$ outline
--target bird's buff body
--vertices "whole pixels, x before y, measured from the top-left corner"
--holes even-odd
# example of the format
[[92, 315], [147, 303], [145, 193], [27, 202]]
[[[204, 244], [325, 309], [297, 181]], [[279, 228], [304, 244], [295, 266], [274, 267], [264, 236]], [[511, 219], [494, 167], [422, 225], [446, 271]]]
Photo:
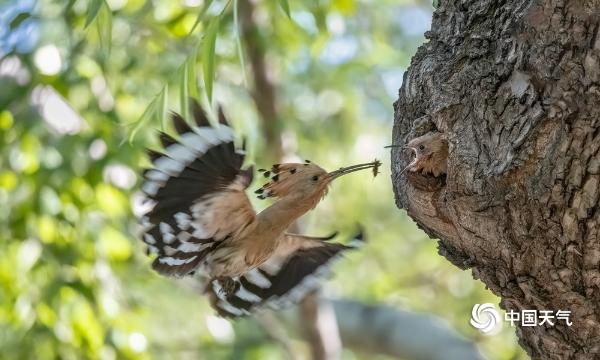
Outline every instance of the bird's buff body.
[[[216, 277], [234, 277], [262, 264], [280, 247], [294, 247], [294, 243], [287, 243], [285, 233], [289, 226], [300, 217], [315, 207], [322, 198], [326, 195], [330, 182], [337, 177], [350, 172], [378, 167], [378, 161], [341, 169], [332, 173], [328, 173], [317, 165], [310, 163], [277, 164], [268, 173], [273, 175], [270, 182], [258, 190], [260, 198], [273, 197], [280, 197], [278, 201], [258, 214], [254, 220], [244, 230], [233, 243], [233, 249], [227, 246], [227, 240], [224, 244], [224, 248], [216, 251], [214, 255], [209, 258], [209, 262], [213, 264], [212, 275]], [[308, 241], [301, 244], [305, 247], [311, 245]], [[248, 207], [246, 203], [238, 208]], [[303, 238], [296, 234], [295, 238]], [[311, 240], [310, 236], [304, 239]], [[236, 254], [231, 255], [230, 250]]]
[[256, 214], [245, 192], [253, 178], [252, 168], [242, 169], [244, 153], [242, 149], [235, 149], [232, 131], [220, 113], [220, 125], [212, 128], [198, 105], [194, 103], [193, 111], [197, 126], [191, 127], [178, 115], [173, 115], [174, 127], [180, 135], [178, 141], [162, 132], [161, 140], [165, 153], [149, 151], [154, 166], [145, 172], [144, 191], [155, 206], [141, 219], [144, 230], [143, 238], [151, 252], [158, 255], [153, 264], [154, 269], [166, 275], [183, 276], [200, 271], [209, 278], [207, 292], [213, 305], [222, 316], [245, 315], [264, 305], [279, 305], [300, 300], [306, 292], [313, 290], [330, 262], [350, 246], [327, 242], [330, 238], [321, 238], [285, 233], [292, 223], [315, 206], [326, 194], [330, 183], [336, 178], [351, 172], [366, 169], [376, 170], [380, 165], [378, 161], [352, 166], [329, 172], [310, 162], [274, 165], [269, 171], [259, 170], [269, 182], [256, 191], [259, 198], [274, 197], [277, 201], [260, 213]]

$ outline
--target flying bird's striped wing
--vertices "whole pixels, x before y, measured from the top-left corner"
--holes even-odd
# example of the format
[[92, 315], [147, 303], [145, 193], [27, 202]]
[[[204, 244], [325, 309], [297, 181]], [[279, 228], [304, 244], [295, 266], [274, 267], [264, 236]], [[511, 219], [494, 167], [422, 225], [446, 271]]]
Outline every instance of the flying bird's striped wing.
[[223, 289], [222, 283], [218, 280], [213, 280], [206, 288], [213, 306], [221, 316], [228, 317], [244, 316], [263, 308], [280, 309], [300, 301], [309, 293], [317, 289], [323, 279], [329, 277], [332, 265], [341, 255], [344, 251], [360, 247], [364, 242], [361, 234], [357, 235], [349, 245], [326, 242], [332, 237], [324, 238], [312, 238], [298, 235], [286, 234], [285, 239], [272, 257], [260, 266], [239, 277], [234, 291], [229, 294]]
[[244, 159], [244, 150], [235, 148], [233, 131], [227, 124], [221, 111], [219, 116], [220, 124], [214, 127], [209, 124], [205, 114], [195, 101], [192, 107], [196, 125], [190, 126], [177, 114], [172, 115], [173, 124], [179, 136], [178, 140], [162, 132], [160, 139], [165, 152], [148, 151], [152, 162], [152, 168], [145, 171], [142, 189], [155, 206], [142, 218], [143, 240], [148, 246], [149, 252], [158, 254], [153, 263], [153, 268], [163, 274], [181, 276], [188, 274], [201, 265], [204, 259], [222, 240], [236, 236], [255, 220], [255, 213], [245, 192], [252, 180], [252, 168], [241, 170]]

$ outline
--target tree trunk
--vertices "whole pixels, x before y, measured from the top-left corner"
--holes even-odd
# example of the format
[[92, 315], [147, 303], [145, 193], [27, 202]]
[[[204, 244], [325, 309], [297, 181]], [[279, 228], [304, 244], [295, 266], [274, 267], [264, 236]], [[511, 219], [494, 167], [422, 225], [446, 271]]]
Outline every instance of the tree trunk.
[[448, 174], [442, 178], [401, 171], [409, 162], [409, 154], [396, 147], [392, 152], [392, 175], [397, 205], [402, 208], [431, 236], [439, 239], [439, 253], [462, 269], [472, 268], [474, 277], [481, 280], [502, 299], [500, 305], [507, 310], [571, 310], [572, 327], [556, 320], [554, 326], [517, 327], [520, 344], [536, 359], [600, 359], [600, 151], [600, 1], [584, 0], [501, 0], [442, 0], [433, 17], [432, 29], [425, 35], [430, 41], [419, 48], [405, 76], [395, 107], [394, 143], [401, 144], [434, 129], [445, 133], [449, 142]]

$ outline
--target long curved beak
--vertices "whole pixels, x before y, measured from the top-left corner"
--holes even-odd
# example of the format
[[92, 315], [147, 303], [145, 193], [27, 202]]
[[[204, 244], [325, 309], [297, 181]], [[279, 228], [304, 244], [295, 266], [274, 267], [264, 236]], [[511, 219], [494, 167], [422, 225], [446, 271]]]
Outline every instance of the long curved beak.
[[373, 169], [373, 173], [376, 174], [381, 163], [379, 160], [375, 160], [375, 161], [341, 168], [335, 171], [329, 172], [326, 176], [329, 181], [344, 175], [357, 171], [367, 169]]

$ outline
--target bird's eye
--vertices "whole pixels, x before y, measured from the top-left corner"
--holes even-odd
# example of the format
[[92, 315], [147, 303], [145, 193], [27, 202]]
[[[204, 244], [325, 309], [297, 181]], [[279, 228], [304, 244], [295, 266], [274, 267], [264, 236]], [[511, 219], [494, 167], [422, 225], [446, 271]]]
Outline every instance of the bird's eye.
[[318, 176], [316, 175], [312, 177], [312, 181], [316, 181], [315, 182], [318, 180]]
[[425, 147], [422, 143], [419, 147], [419, 151], [420, 149], [421, 151], [425, 149]]

